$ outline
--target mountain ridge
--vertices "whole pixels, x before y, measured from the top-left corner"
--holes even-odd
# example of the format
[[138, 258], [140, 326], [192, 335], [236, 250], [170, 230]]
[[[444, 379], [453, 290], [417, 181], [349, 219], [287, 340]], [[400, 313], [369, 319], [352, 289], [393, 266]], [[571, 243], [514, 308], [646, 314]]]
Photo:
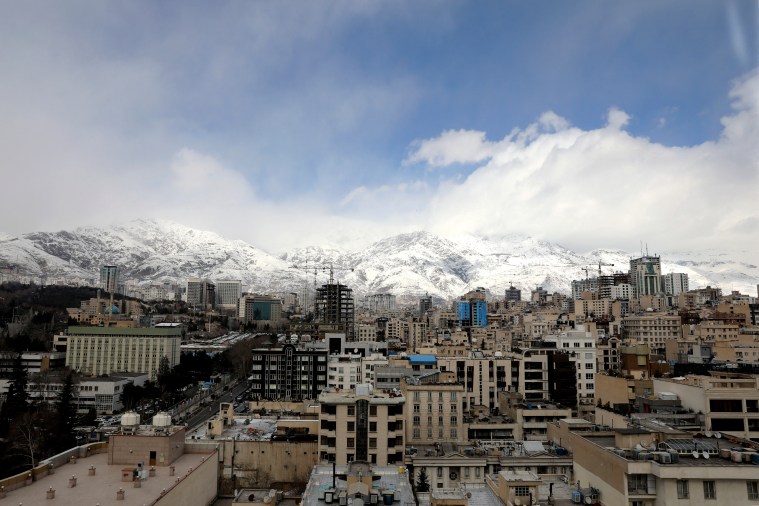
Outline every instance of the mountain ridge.
[[[245, 287], [259, 293], [302, 291], [307, 286], [327, 282], [329, 265], [335, 266], [335, 278], [351, 287], [357, 295], [388, 292], [401, 296], [415, 296], [427, 293], [444, 298], [454, 298], [476, 287], [484, 287], [494, 295], [501, 295], [512, 283], [527, 293], [537, 285], [550, 291], [569, 292], [571, 280], [585, 278], [583, 267], [591, 268], [600, 261], [615, 267], [604, 267], [604, 273], [627, 270], [631, 254], [620, 249], [598, 248], [586, 253], [575, 252], [558, 244], [526, 236], [509, 236], [494, 238], [467, 236], [447, 238], [424, 231], [409, 232], [382, 238], [360, 250], [340, 250], [332, 247], [304, 246], [276, 256], [241, 240], [229, 240], [214, 232], [199, 230], [166, 220], [141, 219], [110, 227], [80, 227], [71, 231], [27, 233], [17, 237], [0, 234], [0, 267], [34, 276], [73, 279], [96, 279], [100, 265], [120, 265], [123, 279], [144, 283], [169, 282], [182, 283], [189, 277], [205, 277], [213, 279], [242, 279]], [[751, 252], [727, 252], [707, 250], [701, 253], [685, 252], [662, 253], [662, 272], [688, 272], [692, 288], [714, 284], [728, 293], [731, 289], [752, 293], [759, 281], [759, 268], [749, 260]]]

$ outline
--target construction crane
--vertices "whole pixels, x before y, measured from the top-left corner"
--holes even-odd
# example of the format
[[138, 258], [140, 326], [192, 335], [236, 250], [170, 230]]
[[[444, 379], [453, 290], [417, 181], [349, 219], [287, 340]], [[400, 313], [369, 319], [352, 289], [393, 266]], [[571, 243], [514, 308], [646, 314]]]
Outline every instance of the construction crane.
[[600, 260], [599, 259], [598, 266], [598, 277], [601, 277], [602, 273], [602, 266], [610, 266], [612, 267], [616, 264], [610, 263], [604, 263]]

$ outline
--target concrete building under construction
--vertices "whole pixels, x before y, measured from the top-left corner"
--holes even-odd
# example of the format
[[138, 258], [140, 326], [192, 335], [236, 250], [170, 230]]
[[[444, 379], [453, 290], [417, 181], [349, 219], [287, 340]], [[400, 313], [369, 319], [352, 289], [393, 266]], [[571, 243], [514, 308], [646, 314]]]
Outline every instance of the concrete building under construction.
[[324, 285], [316, 290], [315, 310], [316, 314], [316, 318], [319, 323], [320, 329], [320, 334], [323, 332], [336, 332], [345, 333], [347, 341], [351, 341], [355, 340], [355, 327], [354, 322], [355, 314], [354, 301], [351, 289], [346, 286], [339, 283], [330, 283]]

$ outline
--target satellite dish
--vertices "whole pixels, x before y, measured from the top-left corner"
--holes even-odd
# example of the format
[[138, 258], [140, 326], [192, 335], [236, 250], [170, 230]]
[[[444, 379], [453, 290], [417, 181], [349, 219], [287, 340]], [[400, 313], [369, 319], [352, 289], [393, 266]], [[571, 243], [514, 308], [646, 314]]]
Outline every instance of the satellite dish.
[[714, 433], [710, 431], [706, 431], [705, 434], [706, 437], [709, 438], [713, 437], [714, 435]]
[[715, 432], [714, 435], [715, 438], [720, 439], [722, 436], [720, 432]]
[[694, 450], [693, 452], [692, 450], [692, 454], [693, 458], [697, 459], [699, 458], [699, 454], [698, 451]]
[[708, 451], [703, 451], [702, 454], [703, 458], [708, 460], [710, 457], [708, 453], [706, 452]]

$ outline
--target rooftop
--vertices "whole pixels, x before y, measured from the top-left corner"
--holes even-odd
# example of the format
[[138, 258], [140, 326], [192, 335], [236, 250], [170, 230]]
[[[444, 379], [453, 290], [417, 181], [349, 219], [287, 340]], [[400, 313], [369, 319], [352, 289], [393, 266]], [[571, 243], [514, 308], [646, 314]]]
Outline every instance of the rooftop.
[[181, 328], [129, 328], [70, 326], [67, 332], [69, 336], [84, 336], [88, 335], [101, 336], [144, 336], [148, 337], [181, 336]]
[[[371, 466], [372, 475], [376, 478], [372, 483], [372, 487], [381, 491], [390, 491], [399, 499], [394, 502], [395, 506], [415, 503], [409, 480], [409, 476], [404, 468], [395, 466]], [[320, 492], [331, 487], [333, 480], [333, 467], [324, 465], [316, 465], [313, 470], [302, 501], [302, 506], [309, 506], [326, 505], [324, 498], [320, 499]], [[348, 471], [350, 466], [335, 466], [336, 475], [334, 479], [338, 489], [347, 490], [347, 482], [344, 478]]]
[[[88, 504], [98, 504], [102, 506], [132, 504], [150, 504], [160, 497], [162, 490], [168, 490], [180, 479], [184, 478], [191, 469], [195, 469], [209, 456], [205, 454], [184, 454], [174, 461], [175, 476], [170, 476], [170, 468], [164, 466], [156, 468], [155, 476], [142, 481], [140, 488], [133, 488], [133, 482], [122, 482], [122, 470], [130, 466], [122, 465], [108, 465], [108, 453], [99, 453], [88, 457], [78, 459], [76, 463], [68, 463], [55, 470], [54, 474], [45, 476], [29, 486], [22, 487], [8, 492], [4, 502], [8, 504], [45, 504], [47, 491], [51, 488], [55, 491], [54, 505], [59, 506], [81, 506], [84, 497]], [[116, 494], [119, 489], [124, 489], [125, 500], [117, 501]], [[69, 481], [74, 475], [77, 479], [75, 487], [69, 488]], [[91, 466], [95, 467], [95, 475], [89, 475]]]

